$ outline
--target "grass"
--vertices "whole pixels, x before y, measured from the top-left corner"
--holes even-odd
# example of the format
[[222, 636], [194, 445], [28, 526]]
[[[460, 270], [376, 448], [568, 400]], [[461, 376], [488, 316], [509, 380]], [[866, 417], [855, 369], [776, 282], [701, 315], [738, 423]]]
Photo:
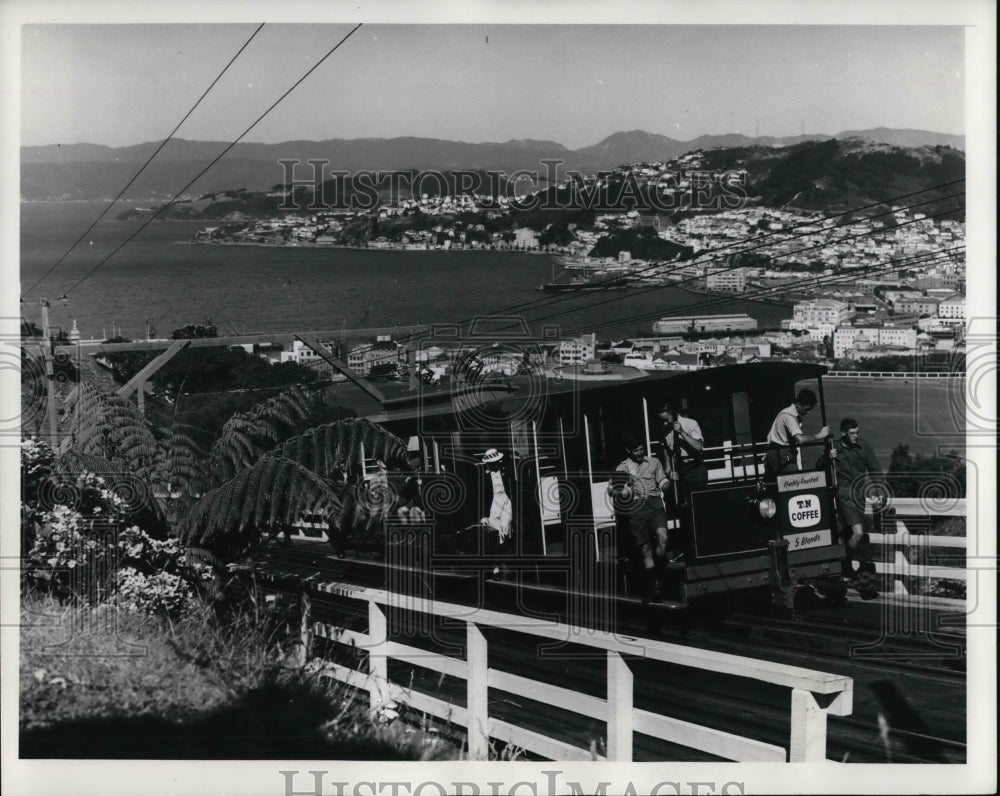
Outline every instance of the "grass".
[[433, 730], [396, 721], [385, 724], [369, 715], [366, 702], [344, 687], [313, 676], [296, 664], [298, 650], [286, 643], [281, 624], [265, 612], [252, 608], [222, 623], [211, 611], [198, 611], [179, 621], [142, 617], [105, 606], [99, 608], [63, 607], [50, 598], [28, 597], [23, 600], [20, 661], [20, 756], [28, 758], [238, 759], [439, 759], [459, 757], [462, 750], [442, 740]]

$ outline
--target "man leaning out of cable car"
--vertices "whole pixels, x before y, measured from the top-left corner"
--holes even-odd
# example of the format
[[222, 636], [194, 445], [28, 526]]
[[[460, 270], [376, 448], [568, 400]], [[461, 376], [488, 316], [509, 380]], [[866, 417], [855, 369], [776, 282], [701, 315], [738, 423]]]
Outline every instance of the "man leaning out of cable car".
[[645, 577], [644, 595], [647, 600], [659, 599], [661, 587], [655, 568], [654, 553], [659, 558], [675, 561], [680, 559], [680, 554], [670, 554], [667, 549], [667, 519], [662, 491], [669, 489], [670, 483], [659, 460], [646, 455], [646, 447], [637, 437], [629, 437], [625, 445], [628, 456], [616, 467], [616, 472], [625, 474], [626, 479], [612, 479], [607, 492], [616, 498], [623, 513], [627, 516], [630, 532], [642, 558]]
[[826, 425], [815, 435], [804, 434], [801, 423], [816, 405], [818, 401], [816, 394], [809, 388], [801, 389], [792, 404], [782, 409], [775, 418], [768, 434], [768, 450], [765, 456], [765, 470], [766, 476], [773, 479], [779, 474], [799, 471], [798, 450], [800, 445], [819, 441], [829, 437], [830, 431]]

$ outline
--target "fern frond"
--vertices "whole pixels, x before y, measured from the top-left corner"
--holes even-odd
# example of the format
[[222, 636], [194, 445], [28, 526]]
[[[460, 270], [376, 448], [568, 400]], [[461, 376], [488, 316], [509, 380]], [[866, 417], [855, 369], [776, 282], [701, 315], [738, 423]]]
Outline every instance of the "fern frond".
[[351, 418], [316, 427], [301, 435], [287, 440], [275, 449], [276, 454], [297, 462], [323, 476], [328, 477], [336, 471], [347, 472], [360, 466], [362, 444], [366, 456], [382, 459], [390, 469], [409, 469], [406, 443], [400, 438], [375, 423], [364, 418]]
[[338, 489], [316, 474], [296, 462], [276, 456], [265, 456], [254, 465], [204, 495], [194, 507], [186, 519], [181, 530], [181, 540], [188, 545], [212, 549], [223, 548], [228, 551], [245, 550], [253, 546], [259, 533], [281, 524], [289, 524], [297, 518], [305, 505], [318, 505], [322, 511], [332, 515], [339, 513], [342, 500]]
[[210, 453], [211, 469], [217, 476], [217, 482], [231, 477], [244, 468], [252, 466], [262, 455], [302, 426], [315, 408], [318, 402], [317, 395], [296, 387], [257, 405], [248, 411], [234, 416], [224, 424], [220, 437], [213, 445]]

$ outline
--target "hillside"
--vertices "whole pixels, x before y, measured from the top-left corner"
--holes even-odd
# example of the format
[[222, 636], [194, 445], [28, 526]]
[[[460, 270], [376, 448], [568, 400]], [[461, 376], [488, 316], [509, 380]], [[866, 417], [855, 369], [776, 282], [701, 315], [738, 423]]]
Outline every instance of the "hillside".
[[[618, 132], [593, 145], [572, 151], [558, 142], [527, 139], [502, 142], [472, 143], [413, 137], [290, 141], [277, 144], [239, 143], [188, 190], [196, 195], [242, 188], [261, 191], [287, 180], [280, 159], [327, 160], [332, 168], [348, 170], [477, 169], [512, 172], [521, 169], [544, 171], [543, 160], [560, 160], [565, 168], [587, 173], [612, 169], [623, 163], [666, 161], [693, 150], [715, 147], [782, 147], [825, 138], [821, 136], [778, 138], [753, 138], [737, 134], [702, 136], [687, 142], [641, 131]], [[115, 196], [159, 145], [157, 141], [116, 149], [88, 143], [21, 148], [21, 195], [23, 199], [95, 199]], [[165, 199], [181, 189], [226, 148], [226, 142], [171, 140], [125, 196], [134, 200]], [[834, 139], [860, 139], [900, 146], [947, 146], [961, 150], [965, 137], [923, 131], [880, 129], [838, 133]], [[312, 179], [310, 166], [304, 165], [293, 175], [300, 180]]]
[[[943, 146], [899, 147], [853, 139], [803, 143], [780, 149], [724, 149], [705, 153], [709, 164], [715, 168], [730, 168], [741, 160], [747, 168], [751, 195], [759, 196], [762, 204], [774, 207], [790, 206], [805, 209], [834, 211], [869, 205], [917, 191], [931, 189], [965, 178], [965, 153]], [[959, 184], [928, 191], [918, 201], [924, 201], [964, 192], [964, 185]], [[965, 200], [955, 199], [955, 208]]]

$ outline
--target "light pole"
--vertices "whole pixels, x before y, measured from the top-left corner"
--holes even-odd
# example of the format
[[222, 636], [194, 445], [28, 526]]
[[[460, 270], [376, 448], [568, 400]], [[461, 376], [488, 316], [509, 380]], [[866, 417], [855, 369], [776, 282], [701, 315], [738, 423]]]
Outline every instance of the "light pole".
[[49, 301], [45, 298], [40, 298], [40, 302], [43, 339], [41, 347], [46, 381], [46, 401], [50, 443], [55, 451], [58, 446], [58, 428], [55, 401], [55, 382], [53, 349], [49, 316]]

